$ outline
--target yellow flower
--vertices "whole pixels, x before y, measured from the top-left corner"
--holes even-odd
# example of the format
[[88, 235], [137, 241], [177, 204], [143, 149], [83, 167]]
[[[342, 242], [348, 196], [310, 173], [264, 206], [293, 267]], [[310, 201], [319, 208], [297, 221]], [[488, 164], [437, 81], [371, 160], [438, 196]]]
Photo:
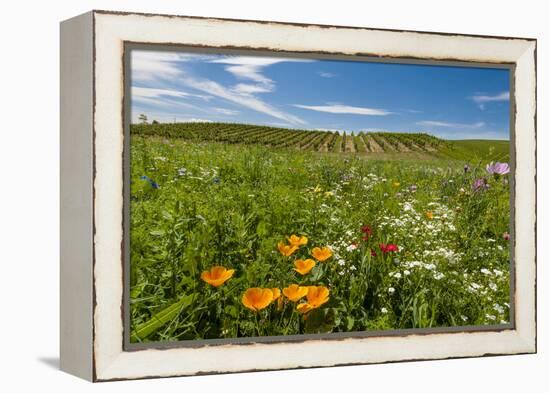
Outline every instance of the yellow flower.
[[321, 189], [319, 185], [318, 185], [312, 190], [317, 193], [320, 192], [321, 192], [322, 189]]
[[305, 303], [300, 303], [302, 304], [298, 304], [296, 310], [301, 314], [305, 314], [315, 308], [310, 305], [311, 304]]
[[222, 266], [214, 266], [208, 271], [203, 271], [201, 274], [201, 279], [207, 283], [215, 287], [219, 287], [232, 277], [235, 271], [234, 269], [227, 269]]
[[291, 284], [291, 285], [283, 289], [283, 293], [290, 301], [295, 302], [307, 295], [308, 291], [308, 287], [298, 286], [300, 285], [295, 284]]
[[273, 292], [273, 296], [272, 300], [274, 301], [278, 299], [281, 295], [281, 290], [278, 288], [271, 288], [272, 294]]
[[299, 304], [297, 307], [297, 311], [303, 314], [321, 306], [326, 303], [329, 299], [329, 289], [324, 286], [309, 286], [307, 294], [307, 303]]
[[425, 214], [427, 218], [427, 219], [432, 220], [434, 216], [433, 213], [434, 212], [429, 211], [425, 213]]
[[242, 298], [242, 302], [244, 306], [254, 311], [258, 311], [263, 309], [270, 305], [273, 300], [274, 293], [272, 289], [266, 288], [250, 288], [245, 291]]
[[331, 197], [335, 195], [334, 194], [332, 191], [328, 191], [323, 194], [327, 197]]
[[326, 246], [321, 248], [317, 247], [313, 248], [311, 252], [311, 255], [317, 260], [321, 262], [323, 262], [328, 259], [333, 255], [332, 250], [328, 247]]
[[394, 181], [393, 184], [394, 187], [399, 187], [400, 186], [400, 182]]
[[301, 259], [297, 259], [294, 263], [295, 266], [294, 270], [299, 273], [299, 274], [304, 275], [310, 272], [315, 265], [315, 261], [311, 259], [307, 259], [303, 260]]
[[291, 245], [287, 245], [282, 242], [279, 242], [278, 245], [278, 249], [280, 253], [284, 256], [291, 256], [298, 248], [298, 246]]
[[295, 246], [300, 247], [298, 246], [306, 245], [308, 241], [308, 238], [305, 236], [299, 236], [292, 234], [288, 239], [289, 242], [291, 246]]

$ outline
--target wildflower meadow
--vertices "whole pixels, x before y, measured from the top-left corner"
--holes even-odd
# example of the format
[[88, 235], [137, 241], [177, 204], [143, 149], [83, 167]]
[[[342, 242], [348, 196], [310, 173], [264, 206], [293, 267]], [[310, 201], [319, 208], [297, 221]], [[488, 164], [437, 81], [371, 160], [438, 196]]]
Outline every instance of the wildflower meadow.
[[445, 141], [428, 135], [393, 136], [382, 133], [361, 135], [361, 141], [375, 141], [371, 146], [340, 140], [340, 150], [328, 150], [328, 142], [343, 135], [318, 132], [308, 140], [325, 141], [313, 149], [311, 143], [300, 144], [301, 137], [285, 136], [291, 144], [258, 142], [258, 129], [231, 142], [201, 135], [217, 135], [213, 126], [194, 122], [191, 134], [168, 133], [163, 125], [142, 125], [134, 127], [131, 134], [130, 225], [130, 308], [131, 342], [149, 342], [405, 329], [508, 324], [510, 320], [510, 169], [507, 143]]

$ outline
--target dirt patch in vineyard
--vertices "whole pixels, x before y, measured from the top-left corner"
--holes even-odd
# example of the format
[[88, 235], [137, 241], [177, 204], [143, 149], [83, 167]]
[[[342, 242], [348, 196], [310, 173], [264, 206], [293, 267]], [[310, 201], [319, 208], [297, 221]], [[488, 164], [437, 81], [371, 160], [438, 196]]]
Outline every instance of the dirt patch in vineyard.
[[364, 138], [367, 149], [374, 153], [380, 153], [384, 152], [384, 150], [371, 136], [367, 135]]
[[386, 139], [383, 137], [379, 136], [378, 138], [380, 142], [379, 145], [381, 145], [384, 151], [389, 152], [395, 152], [396, 150], [394, 146]]
[[349, 153], [353, 153], [356, 151], [355, 148], [353, 137], [349, 136], [346, 136], [344, 150], [344, 152]]
[[437, 150], [437, 149], [430, 145], [426, 144], [423, 148], [425, 150], [431, 152], [436, 152]]
[[397, 150], [400, 152], [410, 152], [411, 150], [404, 144], [398, 141], [397, 142]]

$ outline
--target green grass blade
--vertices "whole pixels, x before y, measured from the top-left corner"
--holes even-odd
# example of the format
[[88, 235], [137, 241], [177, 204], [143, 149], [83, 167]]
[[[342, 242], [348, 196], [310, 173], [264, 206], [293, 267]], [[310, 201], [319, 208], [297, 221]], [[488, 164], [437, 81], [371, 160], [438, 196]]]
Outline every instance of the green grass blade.
[[134, 330], [131, 336], [131, 342], [137, 342], [143, 340], [155, 332], [167, 323], [171, 321], [179, 315], [181, 311], [192, 303], [194, 294], [183, 297], [176, 302], [155, 314], [147, 321], [137, 326]]

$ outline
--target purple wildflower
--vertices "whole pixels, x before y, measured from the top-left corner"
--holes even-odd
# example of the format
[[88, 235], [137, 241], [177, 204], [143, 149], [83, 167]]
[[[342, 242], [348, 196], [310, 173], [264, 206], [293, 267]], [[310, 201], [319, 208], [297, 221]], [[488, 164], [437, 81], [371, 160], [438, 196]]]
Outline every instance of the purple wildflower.
[[488, 184], [486, 179], [484, 178], [479, 178], [475, 180], [472, 186], [472, 189], [475, 191], [480, 191], [485, 190], [489, 188], [489, 184]]
[[510, 171], [509, 165], [506, 163], [497, 162], [495, 163], [492, 162], [486, 166], [486, 170], [489, 174], [500, 175], [504, 175], [509, 173]]
[[410, 192], [414, 193], [415, 192], [417, 191], [417, 186], [413, 184], [413, 186], [412, 184], [409, 188]]

